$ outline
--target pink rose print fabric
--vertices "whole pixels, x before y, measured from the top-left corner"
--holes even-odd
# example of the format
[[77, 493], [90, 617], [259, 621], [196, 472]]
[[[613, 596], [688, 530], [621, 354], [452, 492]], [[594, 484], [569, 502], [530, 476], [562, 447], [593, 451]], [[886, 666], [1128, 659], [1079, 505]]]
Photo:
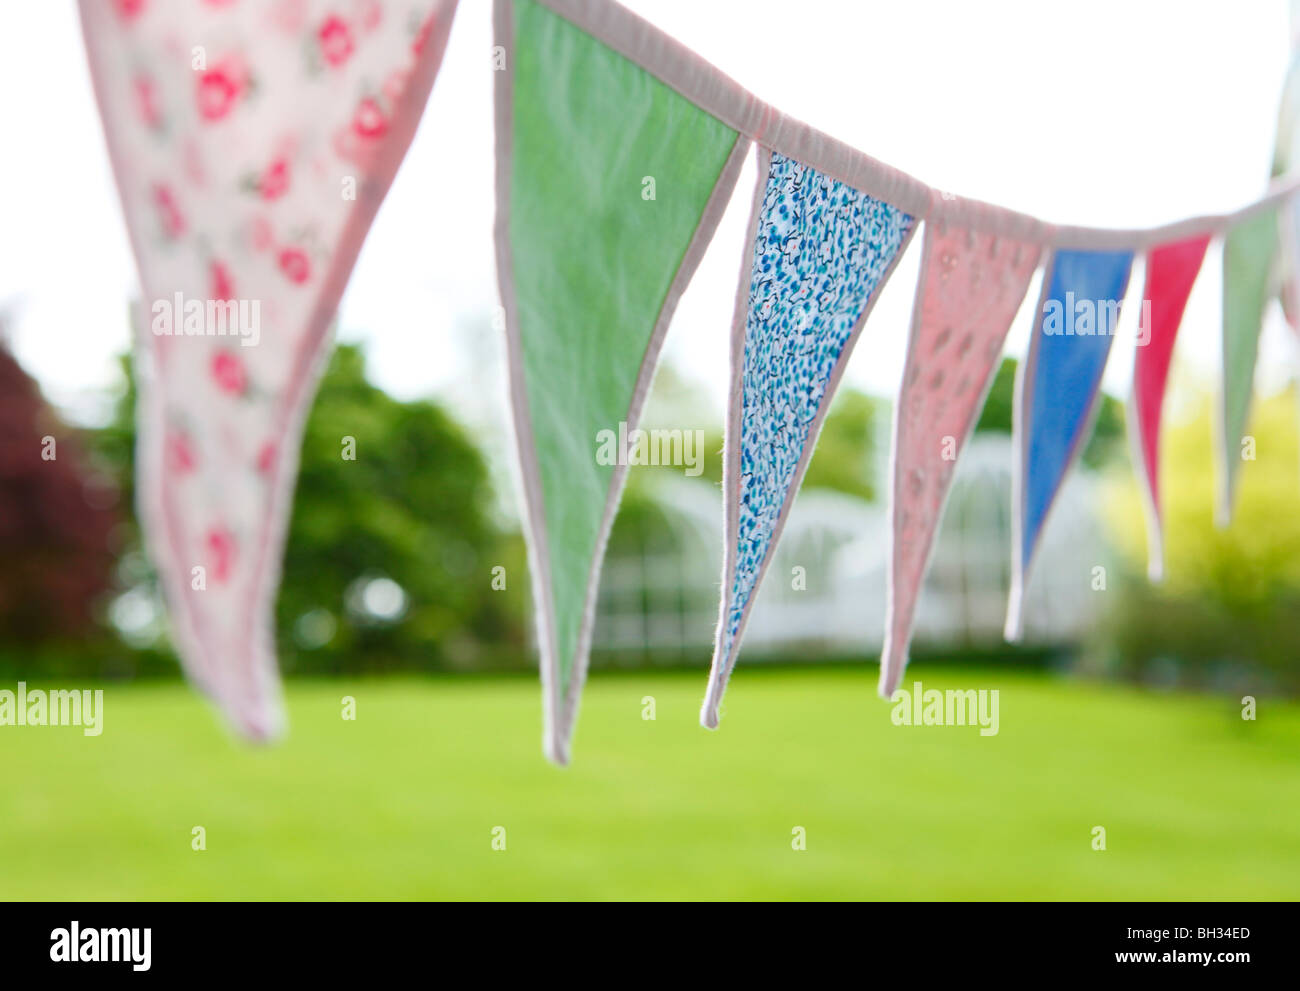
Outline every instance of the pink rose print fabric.
[[974, 232], [937, 220], [928, 223], [911, 333], [895, 419], [890, 512], [893, 545], [889, 561], [886, 618], [879, 691], [887, 699], [894, 694], [905, 667], [918, 597], [958, 457], [973, 427], [999, 363], [1006, 335], [1039, 261], [1038, 245]]
[[136, 354], [140, 383], [139, 508], [149, 551], [163, 584], [177, 646], [188, 674], [243, 734], [256, 739], [273, 738], [283, 726], [272, 616], [303, 421], [328, 349], [329, 328], [358, 251], [416, 129], [444, 51], [457, 0], [81, 0], [80, 8], [90, 67], [142, 285]]

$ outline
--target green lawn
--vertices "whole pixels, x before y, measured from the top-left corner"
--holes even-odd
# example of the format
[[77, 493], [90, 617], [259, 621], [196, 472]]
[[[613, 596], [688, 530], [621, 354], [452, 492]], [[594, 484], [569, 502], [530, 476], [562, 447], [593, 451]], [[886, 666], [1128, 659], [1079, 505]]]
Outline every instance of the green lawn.
[[[181, 685], [106, 686], [104, 735], [87, 739], [78, 728], [0, 727], [0, 897], [23, 899], [516, 899], [520, 898], [1291, 899], [1300, 894], [1300, 706], [1262, 699], [1256, 722], [1244, 722], [1233, 699], [1172, 695], [995, 671], [915, 670], [926, 686], [1000, 688], [1000, 734], [984, 738], [972, 727], [895, 727], [874, 692], [875, 668], [768, 671], [742, 665], [731, 688], [721, 730], [712, 734], [696, 725], [704, 673], [598, 673], [587, 689], [571, 768], [554, 769], [540, 755], [540, 697], [530, 678], [454, 678], [290, 683], [291, 736], [283, 746], [257, 750], [231, 740], [204, 703]], [[357, 721], [340, 718], [343, 695], [357, 698]], [[191, 850], [192, 827], [206, 828], [207, 850]], [[1107, 829], [1107, 851], [1092, 850], [1091, 829]], [[642, 720], [644, 695], [656, 697], [657, 720]], [[791, 850], [792, 828], [806, 829], [806, 851]], [[490, 846], [497, 825], [506, 828], [506, 851]]]

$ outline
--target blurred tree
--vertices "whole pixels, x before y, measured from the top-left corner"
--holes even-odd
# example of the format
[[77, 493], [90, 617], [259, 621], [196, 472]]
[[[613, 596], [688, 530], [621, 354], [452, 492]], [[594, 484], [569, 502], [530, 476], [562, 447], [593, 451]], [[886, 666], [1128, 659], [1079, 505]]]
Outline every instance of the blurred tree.
[[[642, 429], [702, 430], [703, 444], [699, 453], [701, 470], [698, 477], [717, 484], [721, 484], [723, 434], [716, 412], [706, 400], [707, 390], [703, 384], [689, 377], [670, 361], [665, 360], [656, 371], [652, 387], [640, 425]], [[628, 479], [629, 492], [639, 491], [643, 482], [649, 482], [661, 472], [683, 474], [683, 466], [654, 466], [630, 471]]]
[[[842, 386], [832, 401], [802, 487], [829, 489], [869, 499], [874, 498], [878, 426], [888, 421], [889, 403], [847, 386]], [[665, 364], [658, 372], [641, 426], [645, 429], [701, 429], [704, 437], [701, 478], [720, 485], [722, 476], [723, 431], [716, 423], [716, 417], [701, 402], [702, 387], [692, 383], [670, 364]], [[629, 471], [628, 494], [630, 499], [640, 498], [645, 485], [658, 473], [665, 471], [680, 474], [682, 466], [657, 466]]]
[[841, 387], [836, 394], [827, 413], [815, 453], [810, 462], [802, 487], [810, 489], [829, 489], [873, 501], [877, 492], [875, 473], [877, 466], [877, 431], [880, 424], [888, 423], [891, 413], [889, 404], [851, 387]]
[[[312, 642], [309, 616], [318, 609], [339, 617], [336, 636], [320, 649], [334, 668], [354, 657], [367, 658], [366, 667], [404, 661], [424, 666], [473, 663], [483, 643], [521, 644], [519, 607], [526, 582], [522, 552], [501, 539], [491, 522], [492, 494], [483, 457], [457, 424], [433, 401], [399, 402], [366, 381], [363, 355], [356, 346], [337, 347], [305, 431], [301, 466], [278, 612], [282, 638], [296, 632], [299, 647]], [[364, 584], [380, 575], [398, 584], [411, 604], [400, 622], [389, 622], [365, 609]], [[356, 461], [341, 460], [341, 438], [356, 438]], [[495, 567], [504, 568], [505, 591], [492, 590]]]
[[[469, 437], [435, 401], [398, 401], [366, 380], [364, 355], [356, 345], [336, 346], [306, 424], [277, 612], [281, 665], [287, 671], [333, 672], [474, 665], [478, 662], [527, 664], [522, 625], [527, 582], [522, 541], [499, 532], [491, 520], [492, 493], [484, 460]], [[98, 434], [99, 450], [116, 468], [124, 490], [132, 490], [135, 387], [128, 360], [123, 361], [127, 382], [112, 423]], [[343, 460], [343, 437], [355, 438], [356, 460]]]
[[1210, 442], [1214, 404], [1207, 395], [1199, 398], [1194, 417], [1182, 422], [1166, 420], [1163, 437], [1161, 489], [1164, 521], [1165, 581], [1155, 586], [1144, 579], [1147, 551], [1144, 513], [1136, 481], [1130, 473], [1116, 473], [1109, 482], [1104, 517], [1110, 524], [1129, 571], [1102, 628], [1102, 642], [1123, 668], [1136, 671], [1160, 657], [1195, 670], [1253, 668], [1295, 685], [1300, 681], [1300, 628], [1294, 621], [1300, 610], [1300, 453], [1294, 390], [1256, 401], [1250, 427], [1254, 458], [1240, 465], [1238, 498], [1231, 526], [1221, 530], [1214, 522], [1215, 489], [1222, 474]]
[[29, 645], [92, 638], [97, 631], [95, 621], [101, 598], [110, 587], [114, 553], [117, 495], [110, 478], [94, 470], [84, 453], [78, 436], [64, 424], [44, 400], [36, 382], [22, 370], [5, 345], [0, 332], [0, 500], [0, 631], [7, 642]]
[[[888, 403], [844, 386], [833, 401], [802, 487], [832, 489], [870, 500], [875, 495], [876, 439], [879, 425], [888, 422]], [[682, 526], [672, 518], [671, 496], [666, 496], [662, 485], [673, 476], [682, 477], [683, 465], [632, 467], [607, 547], [607, 561], [662, 556], [684, 561]], [[701, 430], [703, 443], [700, 479], [717, 487], [721, 486], [723, 433], [714, 414], [701, 400], [706, 390], [685, 378], [673, 365], [665, 364], [658, 372], [641, 427], [645, 429]], [[721, 506], [717, 508], [716, 523], [721, 528]]]
[[1018, 362], [1014, 359], [1007, 357], [1001, 361], [975, 428], [976, 432], [998, 432], [1010, 434], [1013, 428], [1015, 382]]

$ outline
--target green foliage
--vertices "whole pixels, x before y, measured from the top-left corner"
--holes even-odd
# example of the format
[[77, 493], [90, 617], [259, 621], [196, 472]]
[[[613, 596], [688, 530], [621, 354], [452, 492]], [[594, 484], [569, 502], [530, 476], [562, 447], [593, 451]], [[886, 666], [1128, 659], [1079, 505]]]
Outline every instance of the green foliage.
[[1125, 462], [1128, 454], [1125, 411], [1124, 404], [1107, 393], [1101, 392], [1100, 398], [1090, 436], [1081, 456], [1082, 465], [1095, 470]]
[[[332, 672], [469, 665], [481, 660], [524, 665], [523, 613], [527, 582], [522, 540], [499, 533], [491, 521], [492, 493], [483, 457], [459, 425], [434, 401], [398, 402], [366, 380], [364, 355], [356, 345], [336, 347], [306, 425], [277, 611], [281, 664], [285, 670]], [[96, 448], [133, 504], [135, 386], [128, 361], [123, 362], [126, 383], [112, 423], [98, 432]], [[388, 621], [363, 608], [366, 582], [383, 577], [399, 584], [408, 605], [398, 620]], [[505, 591], [492, 589], [494, 567], [504, 568]], [[345, 437], [355, 441], [355, 460], [345, 460]]]
[[[520, 619], [526, 574], [519, 543], [502, 539], [490, 521], [492, 494], [483, 457], [461, 428], [435, 402], [399, 402], [366, 381], [363, 354], [354, 346], [340, 346], [335, 352], [304, 433], [301, 464], [277, 613], [286, 666], [318, 670], [368, 669], [396, 664], [425, 667], [473, 663], [484, 644], [522, 645]], [[382, 576], [397, 582], [409, 597], [409, 609], [398, 623], [379, 622], [357, 607], [358, 594], [367, 579]], [[304, 617], [323, 618], [320, 609], [337, 620], [337, 632], [328, 643], [312, 650], [301, 649]], [[492, 590], [493, 567], [504, 567], [505, 591]], [[344, 460], [344, 438], [355, 440], [355, 460]]]
[[[670, 362], [664, 362], [656, 372], [652, 388], [640, 426], [646, 430], [661, 429], [692, 431], [702, 429], [704, 440], [701, 456], [701, 472], [698, 477], [716, 484], [721, 484], [723, 432], [712, 409], [701, 400], [706, 388], [701, 383], [691, 380]], [[683, 466], [634, 467], [628, 474], [628, 496], [634, 499], [646, 493], [646, 484], [652, 484], [655, 477], [667, 473], [682, 475]], [[620, 516], [627, 510], [621, 504]]]
[[806, 489], [822, 488], [857, 496], [866, 500], [874, 500], [877, 489], [874, 475], [876, 448], [876, 430], [879, 423], [888, 422], [889, 408], [887, 404], [855, 389], [844, 387], [838, 391], [827, 414], [818, 444], [803, 484]]
[[[877, 425], [888, 420], [889, 404], [846, 386], [838, 392], [827, 415], [816, 450], [801, 488], [824, 488], [868, 499], [875, 497], [874, 464]], [[608, 557], [679, 553], [681, 537], [663, 507], [657, 485], [669, 474], [682, 475], [683, 466], [632, 466], [608, 545]], [[721, 486], [723, 432], [699, 401], [700, 386], [688, 382], [672, 365], [664, 365], [658, 372], [642, 426], [647, 429], [703, 430], [700, 479]]]
[[1018, 363], [1014, 358], [1003, 358], [996, 372], [984, 406], [975, 428], [976, 432], [998, 432], [1011, 434], [1013, 427], [1015, 383]]
[[1251, 427], [1255, 458], [1240, 465], [1238, 501], [1231, 526], [1220, 530], [1214, 520], [1215, 491], [1222, 475], [1210, 441], [1213, 402], [1203, 397], [1194, 417], [1184, 422], [1165, 422], [1161, 487], [1164, 519], [1165, 581], [1156, 586], [1142, 578], [1147, 553], [1143, 510], [1136, 482], [1130, 473], [1117, 474], [1107, 495], [1106, 516], [1131, 573], [1125, 593], [1108, 612], [1101, 642], [1119, 666], [1136, 673], [1155, 660], [1174, 660], [1200, 677], [1220, 677], [1234, 669], [1238, 675], [1265, 672], [1270, 679], [1294, 686], [1299, 681], [1300, 629], [1294, 619], [1300, 612], [1300, 456], [1295, 395], [1292, 391], [1257, 401]]
[[[877, 491], [874, 471], [877, 449], [876, 434], [879, 424], [887, 423], [890, 413], [888, 403], [845, 385], [837, 393], [828, 412], [802, 487], [834, 490], [871, 500]], [[644, 427], [703, 429], [705, 439], [701, 478], [721, 484], [723, 432], [697, 404], [698, 387], [688, 386], [674, 369], [665, 365], [656, 378], [652, 400], [645, 417]], [[629, 473], [629, 497], [637, 497], [648, 469], [635, 469]], [[681, 473], [680, 465], [648, 470]]]
[[132, 543], [138, 543], [138, 523], [134, 515], [136, 503], [134, 466], [135, 455], [137, 391], [132, 361], [128, 354], [118, 357], [122, 385], [114, 403], [112, 420], [91, 435], [95, 453], [112, 473], [116, 481], [123, 505], [132, 511], [127, 525], [133, 535]]

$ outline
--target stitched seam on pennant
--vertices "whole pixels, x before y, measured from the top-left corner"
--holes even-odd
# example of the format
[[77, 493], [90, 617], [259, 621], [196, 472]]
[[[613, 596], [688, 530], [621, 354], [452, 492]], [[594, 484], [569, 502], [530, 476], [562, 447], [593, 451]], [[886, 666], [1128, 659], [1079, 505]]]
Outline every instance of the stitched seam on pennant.
[[548, 757], [559, 764], [568, 762], [559, 733], [559, 654], [555, 631], [556, 614], [552, 589], [549, 540], [531, 413], [528, 404], [514, 280], [510, 228], [513, 157], [514, 29], [514, 0], [494, 0], [493, 13], [494, 41], [507, 52], [506, 68], [498, 73], [494, 95], [496, 180], [495, 248], [501, 304], [505, 311], [506, 360], [509, 379], [509, 400], [519, 468], [518, 479], [522, 491], [523, 517], [538, 629], [539, 673], [543, 688], [544, 748]]
[[[165, 562], [163, 582], [164, 593], [175, 617], [181, 620], [176, 632], [182, 643], [182, 661], [188, 656], [199, 660], [202, 670], [201, 688], [216, 699], [222, 691], [198, 632], [198, 625], [184, 590], [184, 582], [177, 578], [177, 553], [166, 512], [161, 473], [163, 438], [158, 436], [152, 450], [136, 441], [141, 451], [137, 508], [142, 520], [142, 534], [146, 548], [153, 559]], [[80, 19], [90, 75], [99, 110], [119, 201], [122, 207], [138, 283], [145, 289], [144, 271], [140, 264], [142, 239], [129, 208], [132, 199], [123, 178], [125, 161], [117, 140], [117, 120], [112, 103], [107, 99], [100, 56], [91, 26], [92, 22], [107, 15], [107, 8], [93, 5], [90, 0], [80, 0]], [[161, 397], [155, 384], [161, 372], [160, 349], [155, 351], [156, 338], [152, 341], [142, 335], [143, 325], [140, 321], [134, 328], [136, 354], [149, 354], [153, 365], [154, 383], [139, 375], [141, 400], [135, 412], [138, 437], [152, 437], [152, 431], [139, 430], [151, 407], [162, 413]], [[186, 663], [187, 673], [198, 682], [201, 676]], [[165, 418], [159, 414], [154, 421], [160, 424]], [[140, 364], [137, 356], [136, 367], [139, 373]]]
[[1023, 603], [1027, 566], [1023, 556], [1025, 517], [1025, 477], [1027, 465], [1030, 431], [1025, 421], [1027, 410], [1026, 398], [1037, 374], [1039, 342], [1045, 309], [1057, 261], [1056, 252], [1051, 252], [1042, 270], [1042, 282], [1031, 329], [1031, 338], [1027, 354], [1017, 373], [1016, 387], [1013, 392], [1013, 442], [1011, 535], [1012, 547], [1012, 571], [1004, 639], [1018, 639], [1023, 628]]
[[759, 144], [756, 159], [756, 178], [745, 245], [741, 253], [741, 270], [739, 275], [729, 341], [729, 381], [727, 417], [724, 434], [723, 469], [723, 558], [719, 616], [709, 680], [700, 718], [705, 725], [716, 724], [716, 712], [730, 669], [725, 666], [723, 647], [728, 629], [736, 564], [740, 497], [739, 443], [743, 396], [743, 365], [745, 330], [748, 312], [749, 289], [756, 252], [757, 235], [772, 158], [771, 150]]

